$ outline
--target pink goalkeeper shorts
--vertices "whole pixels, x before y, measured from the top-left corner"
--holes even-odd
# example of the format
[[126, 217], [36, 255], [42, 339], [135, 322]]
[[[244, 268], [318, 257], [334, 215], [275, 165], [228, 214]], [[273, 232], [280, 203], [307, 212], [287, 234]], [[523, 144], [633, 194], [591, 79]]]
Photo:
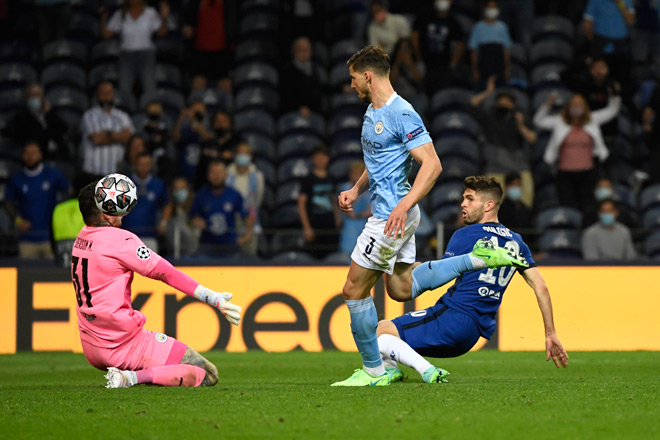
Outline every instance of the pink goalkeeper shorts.
[[101, 370], [105, 370], [109, 367], [114, 367], [124, 370], [140, 370], [167, 365], [180, 364], [188, 346], [162, 333], [142, 329], [136, 336], [118, 347], [112, 349], [97, 347], [82, 340], [83, 353], [91, 365]]

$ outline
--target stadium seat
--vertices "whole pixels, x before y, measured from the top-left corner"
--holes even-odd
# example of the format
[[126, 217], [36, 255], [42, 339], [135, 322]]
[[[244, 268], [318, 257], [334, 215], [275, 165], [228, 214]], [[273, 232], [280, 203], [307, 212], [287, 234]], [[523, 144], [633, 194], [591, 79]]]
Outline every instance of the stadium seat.
[[527, 54], [526, 50], [523, 45], [518, 43], [514, 43], [510, 48], [510, 54], [512, 66], [516, 65], [523, 69], [527, 69]]
[[452, 137], [445, 137], [435, 140], [434, 144], [436, 152], [442, 161], [450, 157], [457, 156], [479, 163], [481, 160], [481, 147], [475, 140], [469, 137], [461, 136], [456, 136]]
[[240, 65], [236, 70], [234, 77], [235, 87], [237, 90], [246, 86], [269, 86], [273, 88], [277, 88], [279, 82], [277, 70], [271, 65], [261, 62], [250, 62], [252, 63]]
[[94, 67], [89, 71], [88, 77], [88, 92], [91, 94], [96, 94], [96, 89], [101, 82], [107, 81], [112, 83], [117, 89], [119, 78], [116, 63], [104, 63], [106, 64], [101, 64]]
[[650, 257], [656, 259], [660, 258], [660, 231], [655, 231], [646, 238], [644, 242], [644, 254]]
[[431, 133], [433, 138], [459, 135], [465, 135], [473, 137], [476, 141], [480, 134], [480, 125], [468, 112], [461, 111], [442, 112], [434, 117], [431, 124]]
[[278, 121], [278, 132], [281, 137], [293, 134], [314, 134], [320, 137], [324, 137], [326, 128], [325, 125], [325, 120], [322, 115], [316, 113], [312, 113], [307, 117], [302, 116], [300, 112], [294, 111], [281, 116]]
[[307, 159], [315, 148], [323, 143], [322, 138], [313, 134], [301, 134], [284, 136], [277, 144], [277, 153], [280, 161], [286, 160], [290, 158], [302, 158]]
[[642, 220], [643, 226], [648, 230], [660, 230], [660, 207], [654, 207], [644, 212]]
[[556, 62], [567, 64], [571, 62], [573, 58], [573, 45], [561, 38], [545, 38], [535, 43], [534, 43], [530, 52], [531, 65], [535, 66], [541, 63]]
[[279, 28], [279, 20], [276, 12], [259, 12], [255, 13], [251, 13], [244, 16], [239, 25], [240, 40], [254, 38], [269, 38], [276, 39]]
[[436, 209], [431, 212], [431, 220], [434, 225], [440, 222], [447, 224], [453, 224], [456, 220], [461, 212], [461, 206], [457, 203], [455, 204], [447, 205], [440, 207]]
[[277, 157], [277, 151], [274, 143], [271, 138], [259, 133], [246, 132], [242, 134], [243, 139], [249, 143], [252, 148], [253, 156], [265, 159], [274, 162]]
[[313, 53], [312, 57], [314, 62], [326, 69], [329, 65], [330, 54], [328, 49], [326, 45], [321, 41], [313, 41]]
[[272, 40], [263, 38], [255, 38], [242, 41], [237, 45], [235, 56], [237, 65], [246, 64], [252, 62], [261, 62], [269, 64], [275, 64], [279, 62], [278, 48], [276, 43]]
[[530, 101], [529, 97], [527, 93], [515, 88], [505, 87], [503, 88], [499, 88], [493, 93], [484, 99], [482, 106], [484, 108], [488, 108], [494, 105], [496, 98], [498, 94], [503, 92], [512, 94], [515, 98], [516, 104], [516, 109], [520, 110], [524, 115], [530, 115]]
[[66, 40], [57, 40], [45, 45], [42, 51], [42, 62], [46, 65], [53, 63], [66, 62], [75, 63], [83, 67], [85, 67], [87, 63], [87, 51], [85, 46], [81, 42]]
[[67, 39], [69, 39], [87, 43], [88, 45], [96, 41], [100, 38], [101, 34], [99, 21], [96, 14], [76, 12], [70, 15], [68, 24]]
[[545, 105], [549, 95], [554, 92], [558, 92], [558, 97], [553, 107], [553, 112], [560, 109], [564, 105], [568, 102], [573, 94], [574, 93], [564, 86], [559, 86], [554, 89], [546, 88], [533, 93], [532, 98], [532, 106], [531, 111], [534, 112], [542, 105]]
[[106, 40], [103, 40], [99, 42], [91, 49], [90, 60], [92, 66], [105, 63], [116, 63], [120, 53], [120, 43], [118, 39], [110, 39]]
[[509, 86], [515, 89], [523, 91], [527, 89], [529, 85], [528, 75], [526, 69], [514, 63], [511, 67], [511, 76], [509, 82]]
[[565, 65], [560, 63], [546, 63], [537, 65], [532, 71], [531, 76], [531, 86], [534, 91], [537, 91], [549, 88], [554, 89], [563, 86], [561, 79], [561, 72], [565, 69]]
[[280, 4], [280, 0], [244, 0], [240, 2], [241, 12], [246, 15], [251, 13], [255, 13], [261, 11], [273, 12], [277, 12]]
[[574, 25], [567, 18], [560, 16], [549, 15], [545, 16], [536, 17], [533, 22], [531, 27], [532, 33], [532, 40], [536, 42], [537, 41], [549, 38], [553, 39], [559, 37], [572, 44], [573, 42], [575, 32]]
[[363, 120], [363, 114], [361, 114], [356, 111], [343, 111], [345, 112], [337, 113], [332, 116], [328, 124], [328, 138], [333, 139], [343, 133], [349, 132], [351, 135], [355, 135], [358, 139], [362, 128]]
[[[289, 204], [287, 205], [275, 208], [272, 214], [272, 222], [275, 227], [279, 229], [288, 228], [300, 228], [300, 219], [297, 205], [293, 204]], [[287, 244], [285, 239], [283, 243], [284, 246], [290, 246], [294, 243]], [[293, 241], [295, 240], [288, 233], [288, 240]], [[284, 230], [279, 232], [284, 234]], [[301, 229], [299, 233], [303, 233]]]
[[64, 109], [72, 110], [79, 113], [81, 116], [89, 107], [88, 100], [86, 94], [82, 91], [76, 88], [66, 87], [54, 87], [46, 93], [46, 97], [53, 109], [59, 110]]
[[559, 258], [581, 258], [581, 232], [578, 230], [552, 230], [544, 232], [540, 237], [538, 246], [540, 250], [547, 253], [550, 257]]
[[465, 178], [469, 176], [479, 175], [481, 170], [478, 164], [470, 160], [465, 159], [459, 156], [446, 157], [442, 162], [443, 171], [438, 180], [441, 182], [457, 181], [462, 183]]
[[182, 88], [182, 76], [181, 72], [179, 68], [173, 65], [167, 64], [157, 64], [155, 74], [156, 82], [158, 88], [166, 88], [173, 89], [179, 92]]
[[[463, 32], [466, 36], [470, 35], [475, 24], [473, 17], [472, 19], [473, 12], [470, 10], [463, 13], [459, 11], [453, 16], [459, 24]], [[459, 4], [460, 2], [455, 3]]]
[[41, 76], [41, 83], [46, 90], [59, 86], [68, 86], [77, 88], [82, 91], [86, 90], [87, 81], [86, 76], [86, 72], [79, 65], [65, 62], [51, 64], [42, 71]]
[[[120, 109], [126, 112], [130, 115], [138, 111], [136, 99], [132, 93], [124, 96], [116, 90], [115, 97], [115, 106]], [[178, 117], [178, 114], [174, 114], [172, 108], [168, 108], [164, 108], [165, 111], [164, 118], [169, 121], [170, 121], [174, 118]], [[93, 101], [96, 102], [96, 93], [93, 96]]]
[[356, 52], [361, 49], [363, 45], [358, 41], [351, 39], [345, 39], [333, 44], [330, 49], [330, 66], [337, 67], [340, 65], [348, 72], [348, 68], [346, 65], [346, 61]]
[[243, 111], [253, 109], [261, 109], [274, 114], [278, 111], [279, 97], [277, 91], [269, 87], [243, 87], [237, 94], [235, 100], [235, 107], [236, 111]]
[[334, 93], [330, 99], [330, 114], [337, 114], [346, 111], [359, 114], [365, 112], [367, 107], [355, 93]]
[[277, 168], [277, 179], [278, 185], [282, 185], [293, 180], [297, 180], [308, 175], [310, 171], [310, 165], [307, 158], [297, 157], [292, 158], [281, 161]]
[[348, 140], [344, 139], [338, 139], [330, 144], [329, 150], [330, 156], [332, 160], [349, 157], [358, 160], [363, 161], [363, 152], [361, 142], [357, 139]]
[[274, 254], [269, 260], [270, 264], [287, 266], [296, 265], [304, 265], [314, 263], [318, 261], [315, 258], [309, 254], [305, 252], [291, 251]]
[[344, 85], [350, 85], [351, 81], [350, 75], [348, 67], [344, 64], [338, 64], [331, 68], [328, 80], [328, 84], [335, 89], [339, 90], [342, 89]]
[[181, 111], [185, 106], [185, 99], [181, 93], [170, 89], [158, 89], [149, 93], [143, 93], [139, 101], [139, 109], [144, 111], [150, 102], [160, 102], [169, 119], [173, 121], [177, 120]]
[[614, 189], [617, 202], [619, 205], [619, 209], [629, 209], [634, 212], [638, 211], [637, 210], [637, 206], [635, 196], [632, 189], [629, 186], [620, 184], [615, 184]]
[[536, 226], [539, 230], [544, 231], [550, 229], [580, 229], [582, 226], [582, 213], [574, 208], [560, 206], [560, 207], [551, 208], [540, 212], [536, 218]]
[[287, 204], [296, 204], [300, 193], [300, 182], [296, 180], [279, 185], [275, 193], [275, 202], [277, 207], [283, 206]]
[[454, 206], [458, 206], [462, 200], [464, 189], [463, 184], [458, 182], [450, 182], [438, 184], [434, 187], [429, 196], [430, 204], [429, 203], [431, 213], [439, 208], [449, 205]]
[[234, 130], [240, 134], [246, 131], [255, 132], [259, 132], [270, 137], [274, 137], [275, 133], [275, 122], [273, 117], [268, 113], [262, 110], [246, 110], [234, 114]]
[[560, 206], [559, 199], [556, 186], [553, 181], [549, 183], [541, 186], [537, 186], [535, 190], [535, 195], [534, 200], [535, 210], [539, 212], [552, 208]]
[[656, 207], [660, 204], [660, 184], [654, 184], [644, 189], [640, 194], [640, 200], [639, 207], [641, 213], [651, 208]]
[[0, 65], [0, 90], [3, 90], [15, 88], [23, 88], [30, 84], [37, 83], [37, 73], [35, 69], [28, 64], [24, 63], [8, 63]]
[[24, 63], [32, 66], [36, 66], [38, 62], [38, 52], [32, 44], [25, 41], [17, 40], [12, 40], [0, 43], [0, 64], [11, 63]]
[[275, 167], [271, 161], [258, 156], [253, 157], [253, 162], [257, 168], [261, 171], [264, 176], [265, 182], [271, 187], [275, 185], [277, 180], [277, 173]]
[[431, 99], [431, 112], [434, 114], [443, 112], [456, 110], [465, 111], [469, 111], [473, 94], [466, 89], [453, 87], [455, 88], [446, 88], [434, 93]]
[[168, 35], [167, 37], [155, 38], [154, 42], [156, 47], [156, 54], [157, 62], [178, 67], [182, 67], [184, 65], [185, 57], [185, 43], [178, 37], [173, 37]]
[[359, 155], [355, 157], [344, 157], [336, 159], [331, 161], [328, 169], [328, 173], [332, 180], [337, 183], [348, 181], [349, 177], [350, 168], [355, 161], [359, 159]]
[[24, 89], [20, 88], [16, 88], [0, 92], [0, 112], [5, 113], [15, 112], [15, 111], [19, 110], [25, 106], [25, 102]]

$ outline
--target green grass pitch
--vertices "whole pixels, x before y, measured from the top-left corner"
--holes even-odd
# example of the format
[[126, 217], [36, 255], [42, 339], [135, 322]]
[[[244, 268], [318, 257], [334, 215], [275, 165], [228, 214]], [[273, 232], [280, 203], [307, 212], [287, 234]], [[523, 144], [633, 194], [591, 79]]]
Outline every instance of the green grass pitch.
[[0, 356], [0, 438], [13, 439], [65, 438], [70, 439], [199, 439], [203, 438], [364, 439], [660, 439], [660, 352], [573, 352], [568, 369], [559, 370], [545, 361], [543, 353], [511, 353], [483, 350], [459, 358], [436, 361], [452, 373], [449, 384], [424, 384], [414, 371], [404, 367], [407, 381], [387, 387], [350, 389], [329, 387], [333, 381], [346, 379], [359, 364], [359, 354], [334, 352], [316, 353], [295, 352], [278, 354], [255, 352], [240, 354], [209, 352], [206, 356], [219, 367], [221, 379], [217, 386], [209, 388], [167, 388], [140, 386], [129, 389], [104, 389], [103, 373], [89, 366], [82, 355], [63, 353], [28, 353]]

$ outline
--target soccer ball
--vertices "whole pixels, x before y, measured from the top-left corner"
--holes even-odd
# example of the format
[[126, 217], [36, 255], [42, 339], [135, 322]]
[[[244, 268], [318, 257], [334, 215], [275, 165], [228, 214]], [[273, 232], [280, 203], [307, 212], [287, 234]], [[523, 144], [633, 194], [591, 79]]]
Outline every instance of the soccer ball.
[[113, 173], [104, 177], [96, 184], [95, 191], [95, 202], [98, 208], [105, 214], [113, 216], [124, 216], [131, 212], [137, 203], [137, 190], [136, 186], [132, 180], [123, 174]]

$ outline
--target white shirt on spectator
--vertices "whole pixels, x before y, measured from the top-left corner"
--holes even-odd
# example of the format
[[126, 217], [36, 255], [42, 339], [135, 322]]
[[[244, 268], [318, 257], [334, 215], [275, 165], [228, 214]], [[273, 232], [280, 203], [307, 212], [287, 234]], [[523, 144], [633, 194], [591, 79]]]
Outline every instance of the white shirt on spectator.
[[115, 12], [107, 25], [108, 30], [121, 35], [120, 49], [123, 51], [130, 51], [153, 50], [155, 47], [152, 41], [152, 34], [160, 28], [162, 23], [161, 15], [152, 7], [145, 7], [142, 14], [135, 19], [126, 11], [123, 18], [121, 9]]
[[101, 132], [109, 132], [118, 133], [128, 128], [131, 132], [135, 131], [130, 117], [126, 113], [118, 109], [114, 108], [108, 114], [97, 105], [84, 113], [81, 123], [82, 140], [80, 153], [83, 159], [83, 171], [89, 173], [97, 175], [105, 175], [116, 171], [117, 165], [123, 157], [125, 148], [123, 144], [118, 143], [98, 146], [90, 138], [90, 134]]
[[409, 22], [403, 15], [388, 13], [385, 20], [382, 24], [372, 21], [368, 27], [368, 36], [369, 44], [378, 46], [385, 50], [389, 55], [393, 56], [396, 43], [401, 39], [409, 38], [411, 33], [411, 27]]

